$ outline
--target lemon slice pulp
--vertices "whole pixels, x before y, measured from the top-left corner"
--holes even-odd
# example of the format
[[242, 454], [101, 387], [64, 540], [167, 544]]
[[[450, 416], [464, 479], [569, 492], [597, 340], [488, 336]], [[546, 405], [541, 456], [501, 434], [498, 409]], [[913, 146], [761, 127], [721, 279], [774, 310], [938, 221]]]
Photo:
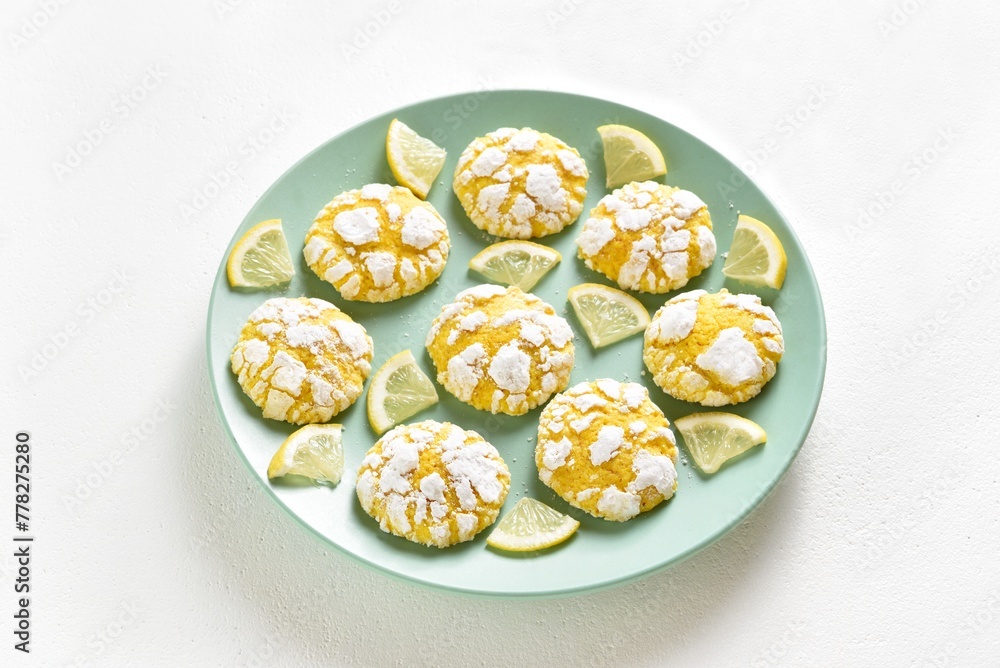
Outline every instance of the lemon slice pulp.
[[369, 388], [367, 398], [367, 408], [370, 425], [380, 435], [395, 425], [438, 402], [438, 396], [432, 381], [418, 366], [410, 350], [405, 350], [390, 358], [376, 373]]
[[678, 419], [674, 423], [683, 438], [688, 450], [698, 466], [706, 473], [715, 473], [723, 463], [755, 446], [765, 442], [767, 437], [765, 430], [753, 421], [730, 413], [720, 412], [694, 413]]
[[268, 467], [268, 477], [271, 479], [288, 475], [299, 475], [309, 478], [318, 483], [338, 484], [343, 474], [344, 460], [342, 444], [342, 426], [338, 424], [313, 424], [305, 426], [291, 434], [283, 443], [273, 457]]
[[787, 258], [781, 242], [771, 228], [757, 219], [744, 215], [740, 215], [735, 229], [733, 241], [722, 271], [724, 275], [749, 285], [778, 288], [782, 286], [787, 270]]
[[596, 128], [602, 140], [606, 173], [606, 187], [615, 188], [633, 181], [643, 181], [668, 173], [663, 155], [659, 149], [647, 136], [635, 129], [622, 125], [605, 125]]
[[293, 277], [295, 273], [286, 239], [283, 232], [280, 219], [272, 219], [260, 223], [251, 228], [238, 240], [230, 254], [227, 263], [227, 275], [230, 285], [234, 287], [266, 287], [287, 282]]
[[650, 317], [644, 306], [635, 298], [619, 290], [598, 284], [587, 283], [575, 286], [568, 291], [568, 298], [593, 347], [598, 348], [608, 345], [643, 331], [650, 322]]
[[469, 268], [481, 274], [491, 281], [507, 285], [519, 287], [522, 291], [527, 292], [549, 271], [561, 261], [561, 254], [552, 248], [533, 242], [518, 240], [510, 240], [491, 245], [480, 252], [469, 261]]
[[511, 512], [500, 521], [488, 537], [487, 544], [493, 547], [508, 551], [532, 551], [554, 546], [567, 540], [579, 528], [579, 522], [571, 517], [558, 512], [540, 501], [526, 497], [519, 500]]
[[393, 119], [389, 126], [386, 138], [386, 147], [387, 159], [391, 170], [397, 181], [422, 199], [425, 198], [445, 163], [446, 151], [427, 138], [422, 137], [398, 119]]

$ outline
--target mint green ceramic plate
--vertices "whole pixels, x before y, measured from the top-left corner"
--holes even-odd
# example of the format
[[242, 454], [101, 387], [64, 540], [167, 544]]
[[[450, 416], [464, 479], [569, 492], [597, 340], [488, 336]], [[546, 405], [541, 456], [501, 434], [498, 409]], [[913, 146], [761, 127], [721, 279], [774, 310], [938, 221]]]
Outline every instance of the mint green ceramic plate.
[[[758, 188], [729, 161], [699, 139], [657, 117], [608, 101], [568, 94], [537, 91], [495, 91], [453, 96], [422, 102], [376, 117], [330, 140], [289, 169], [255, 204], [234, 234], [233, 243], [253, 224], [269, 218], [282, 218], [298, 273], [288, 287], [274, 292], [237, 292], [228, 287], [223, 254], [213, 289], [207, 324], [209, 373], [220, 415], [239, 453], [266, 490], [304, 526], [345, 553], [381, 571], [417, 583], [478, 595], [533, 596], [583, 592], [627, 581], [674, 564], [714, 541], [744, 518], [780, 480], [805, 440], [820, 398], [826, 360], [826, 333], [820, 294], [806, 255], [788, 223]], [[607, 123], [625, 124], [643, 131], [664, 151], [669, 169], [665, 182], [694, 191], [709, 205], [720, 252], [715, 264], [684, 289], [749, 291], [721, 276], [722, 254], [730, 245], [738, 211], [771, 224], [788, 253], [788, 274], [782, 292], [757, 291], [776, 311], [783, 325], [787, 351], [775, 377], [755, 400], [730, 409], [763, 425], [769, 441], [725, 466], [713, 476], [702, 476], [692, 464], [680, 466], [676, 498], [623, 525], [596, 519], [569, 506], [538, 481], [533, 456], [539, 409], [519, 417], [494, 416], [465, 406], [440, 387], [441, 403], [414, 418], [446, 420], [481, 433], [498, 448], [511, 469], [512, 483], [504, 513], [526, 493], [582, 521], [578, 534], [559, 547], [529, 556], [511, 556], [486, 547], [486, 531], [471, 542], [444, 550], [422, 547], [382, 532], [360, 508], [354, 492], [355, 471], [376, 437], [367, 422], [364, 397], [334, 420], [344, 424], [346, 473], [337, 488], [270, 484], [266, 477], [266, 465], [293, 425], [265, 420], [241, 390], [229, 369], [229, 353], [248, 314], [265, 299], [278, 295], [319, 297], [336, 304], [368, 329], [375, 342], [374, 370], [396, 352], [410, 347], [423, 369], [434, 377], [423, 341], [433, 317], [459, 290], [483, 282], [466, 268], [468, 260], [495, 239], [477, 229], [467, 218], [449, 186], [458, 156], [471, 139], [503, 126], [529, 126], [555, 135], [581, 151], [591, 173], [583, 216], [562, 233], [539, 240], [561, 251], [563, 260], [533, 291], [565, 315], [578, 334], [572, 383], [605, 377], [642, 382], [671, 421], [702, 408], [666, 397], [643, 372], [641, 335], [593, 351], [566, 301], [567, 288], [582, 282], [611, 283], [576, 260], [575, 238], [587, 213], [606, 192], [602, 151], [596, 128]], [[316, 213], [338, 193], [371, 182], [395, 183], [384, 155], [385, 132], [394, 116], [447, 149], [449, 159], [428, 198], [449, 223], [453, 248], [440, 280], [420, 294], [391, 303], [372, 305], [345, 301], [306, 267], [301, 254], [304, 236]], [[652, 314], [669, 296], [638, 296]]]

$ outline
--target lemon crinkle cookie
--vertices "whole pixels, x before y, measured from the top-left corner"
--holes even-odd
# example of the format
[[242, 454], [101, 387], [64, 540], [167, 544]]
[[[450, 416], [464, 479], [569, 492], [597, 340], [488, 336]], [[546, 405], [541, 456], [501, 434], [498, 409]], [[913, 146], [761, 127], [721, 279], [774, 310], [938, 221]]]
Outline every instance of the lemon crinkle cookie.
[[299, 424], [324, 422], [351, 405], [361, 393], [364, 381], [370, 372], [374, 344], [365, 329], [332, 304], [319, 299], [299, 298], [275, 298], [267, 301], [251, 313], [231, 354], [231, 367], [245, 393], [263, 412], [264, 417]]
[[570, 504], [595, 516], [614, 521], [626, 521], [672, 497], [677, 485], [676, 467], [677, 453], [675, 438], [663, 413], [650, 399], [646, 388], [636, 383], [623, 383], [608, 379], [577, 384], [555, 397], [541, 412], [535, 457], [540, 479]]
[[498, 236], [522, 239], [544, 236], [558, 232], [576, 220], [582, 210], [589, 173], [585, 163], [577, 151], [551, 135], [531, 129], [501, 128], [473, 141], [460, 156], [454, 176], [453, 187], [469, 218], [481, 229]]
[[419, 292], [436, 279], [444, 268], [450, 250], [450, 242], [446, 224], [432, 205], [419, 199], [406, 188], [381, 184], [371, 184], [338, 195], [320, 212], [306, 235], [304, 257], [309, 267], [322, 279], [332, 284], [345, 299], [369, 302], [386, 302]]
[[704, 202], [691, 192], [649, 181], [630, 183], [604, 197], [590, 213], [577, 240], [579, 256], [588, 267], [603, 274], [625, 289], [651, 293], [664, 293], [681, 287], [713, 263], [716, 253], [716, 241], [712, 231], [711, 217]]
[[483, 284], [463, 291], [434, 319], [426, 340], [426, 346], [437, 370], [437, 380], [457, 398], [479, 409], [511, 415], [520, 415], [548, 400], [551, 395], [567, 387], [574, 360], [573, 333], [568, 323], [549, 305], [540, 299], [517, 288]]
[[509, 489], [510, 475], [507, 466], [495, 448], [474, 431], [467, 431], [449, 423], [424, 421], [396, 427], [386, 434], [370, 449], [358, 471], [357, 496], [364, 510], [378, 521], [382, 530], [421, 544], [443, 548], [472, 538], [495, 521]]
[[719, 406], [744, 402], [757, 395], [774, 374], [784, 351], [782, 328], [773, 310], [762, 304], [759, 297], [749, 294], [731, 294], [725, 289], [712, 295], [700, 289], [684, 293], [673, 298], [657, 311], [646, 330], [644, 342], [644, 361], [658, 386], [675, 398], [708, 406]]

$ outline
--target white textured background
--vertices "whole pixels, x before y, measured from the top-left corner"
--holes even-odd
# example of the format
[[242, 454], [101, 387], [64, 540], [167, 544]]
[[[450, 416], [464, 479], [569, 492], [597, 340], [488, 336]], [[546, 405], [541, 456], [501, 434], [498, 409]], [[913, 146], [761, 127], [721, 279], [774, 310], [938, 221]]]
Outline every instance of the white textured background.
[[[1000, 7], [987, 0], [850, 0], [838, 3], [747, 0], [657, 3], [550, 0], [491, 2], [185, 0], [167, 2], [6, 0], [0, 13], [2, 204], [0, 235], [3, 298], [0, 508], [10, 507], [14, 431], [31, 430], [34, 447], [33, 653], [27, 659], [11, 649], [13, 550], [0, 547], [0, 665], [367, 665], [1000, 666], [1000, 487], [997, 461], [1000, 238], [997, 210], [1000, 143]], [[426, 97], [502, 86], [545, 88], [594, 95], [637, 106], [690, 130], [745, 166], [789, 217], [812, 258], [825, 297], [830, 339], [826, 390], [812, 434], [785, 480], [744, 525], [679, 567], [610, 591], [562, 600], [490, 602], [425, 591], [364, 569], [301, 531], [252, 481], [224, 436], [209, 395], [203, 338], [210, 282], [232, 233], [253, 201], [291, 164], [325, 139], [370, 116]], [[238, 173], [217, 189], [212, 176], [232, 160]], [[381, 14], [384, 24], [366, 44], [357, 33]], [[250, 142], [271, 124], [281, 129], [255, 149]], [[97, 144], [78, 160], [69, 155], [81, 142]], [[208, 194], [199, 212], [186, 211], [198, 193]]]

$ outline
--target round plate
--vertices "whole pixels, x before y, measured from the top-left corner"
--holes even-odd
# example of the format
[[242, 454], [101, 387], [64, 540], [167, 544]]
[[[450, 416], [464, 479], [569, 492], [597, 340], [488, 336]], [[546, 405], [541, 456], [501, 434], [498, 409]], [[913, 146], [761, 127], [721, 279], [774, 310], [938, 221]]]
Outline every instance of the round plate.
[[[288, 286], [269, 292], [234, 291], [227, 285], [224, 254], [213, 288], [207, 326], [209, 374], [222, 421], [247, 466], [273, 498], [311, 531], [349, 555], [383, 572], [426, 585], [487, 596], [535, 596], [582, 592], [627, 581], [676, 563], [716, 540], [754, 509], [785, 473], [806, 438], [820, 398], [826, 361], [826, 331], [820, 294], [804, 250], [778, 210], [737, 167], [699, 139], [652, 115], [602, 99], [542, 91], [486, 91], [424, 101], [371, 119], [325, 143], [287, 171], [254, 205], [235, 233], [232, 244], [254, 223], [280, 217], [298, 273]], [[579, 150], [591, 172], [583, 215], [562, 233], [535, 240], [561, 251], [564, 260], [535, 286], [534, 292], [566, 317], [577, 333], [573, 383], [605, 377], [642, 382], [671, 421], [704, 408], [667, 397], [644, 372], [639, 335], [598, 350], [592, 349], [565, 298], [569, 287], [584, 282], [611, 283], [576, 259], [575, 239], [588, 212], [607, 193], [601, 144], [595, 128], [606, 123], [626, 124], [647, 134], [664, 152], [670, 172], [661, 181], [695, 192], [708, 204], [720, 250], [716, 262], [683, 289], [751, 291], [721, 275], [722, 255], [730, 246], [738, 211], [767, 222], [783, 242], [788, 258], [788, 274], [782, 291], [753, 290], [778, 312], [787, 348], [776, 375], [759, 396], [745, 404], [724, 408], [754, 420], [766, 429], [769, 440], [707, 477], [688, 462], [681, 438], [678, 490], [673, 499], [625, 524], [596, 519], [566, 504], [538, 480], [533, 458], [539, 409], [518, 417], [496, 416], [470, 408], [439, 387], [440, 403], [412, 419], [446, 420], [480, 433], [497, 447], [511, 469], [512, 483], [503, 514], [526, 494], [580, 520], [578, 533], [561, 546], [524, 556], [500, 552], [486, 546], [487, 529], [473, 540], [444, 550], [420, 546], [382, 532], [360, 507], [354, 489], [357, 468], [377, 437], [367, 422], [364, 396], [333, 420], [344, 424], [345, 476], [335, 488], [268, 482], [265, 471], [272, 455], [295, 426], [266, 419], [241, 390], [229, 367], [229, 354], [249, 313], [266, 299], [279, 295], [320, 297], [335, 304], [367, 328], [375, 343], [374, 370], [396, 352], [409, 348], [428, 375], [435, 376], [423, 342], [433, 317], [462, 289], [484, 282], [467, 268], [468, 260], [496, 239], [474, 227], [449, 186], [458, 156], [472, 139], [503, 126], [530, 127], [553, 134]], [[317, 212], [338, 193], [372, 182], [395, 183], [385, 157], [385, 132], [395, 116], [448, 150], [447, 162], [428, 199], [449, 223], [452, 251], [441, 278], [422, 293], [386, 304], [347, 302], [309, 270], [302, 257], [303, 239]], [[652, 313], [671, 295], [637, 295]]]

